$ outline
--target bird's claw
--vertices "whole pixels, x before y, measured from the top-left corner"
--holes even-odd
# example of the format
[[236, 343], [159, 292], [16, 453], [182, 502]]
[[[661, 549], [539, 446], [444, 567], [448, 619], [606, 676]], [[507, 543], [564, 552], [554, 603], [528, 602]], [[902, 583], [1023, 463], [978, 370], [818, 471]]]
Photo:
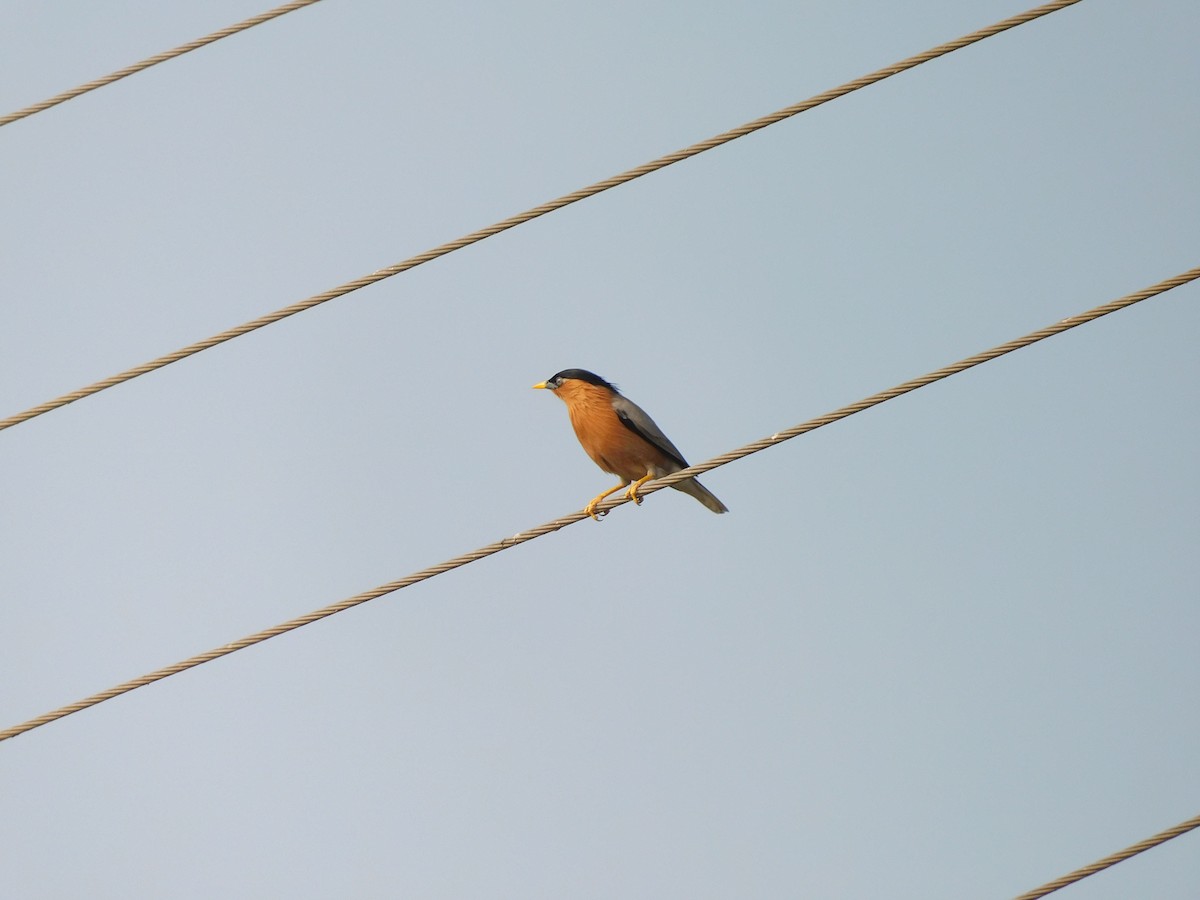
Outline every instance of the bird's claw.
[[632, 483], [626, 492], [626, 499], [633, 501], [636, 505], [640, 506], [644, 499], [639, 495], [638, 490], [641, 484], [645, 482], [649, 478], [643, 478], [636, 482]]

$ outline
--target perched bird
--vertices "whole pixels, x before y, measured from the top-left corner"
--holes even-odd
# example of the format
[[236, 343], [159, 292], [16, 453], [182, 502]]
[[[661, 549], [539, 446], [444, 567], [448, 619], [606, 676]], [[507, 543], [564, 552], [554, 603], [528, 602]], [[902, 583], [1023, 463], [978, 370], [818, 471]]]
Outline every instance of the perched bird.
[[[598, 522], [596, 507], [604, 498], [628, 485], [627, 498], [641, 504], [638, 489], [649, 480], [678, 472], [688, 465], [679, 451], [641, 408], [620, 394], [615, 386], [591, 372], [580, 369], [566, 369], [533, 388], [551, 390], [566, 404], [572, 425], [583, 449], [600, 468], [621, 478], [621, 483], [600, 494], [587, 504], [584, 511]], [[715, 513], [728, 512], [727, 507], [693, 477], [670, 486], [693, 497]]]

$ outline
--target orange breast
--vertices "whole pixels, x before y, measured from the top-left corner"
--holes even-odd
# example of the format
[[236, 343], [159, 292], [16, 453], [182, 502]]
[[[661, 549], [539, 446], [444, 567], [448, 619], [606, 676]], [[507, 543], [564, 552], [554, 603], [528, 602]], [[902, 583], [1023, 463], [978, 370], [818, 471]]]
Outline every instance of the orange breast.
[[556, 392], [566, 403], [573, 428], [582, 447], [599, 467], [627, 481], [637, 480], [654, 470], [669, 471], [670, 461], [662, 452], [623, 424], [611, 406], [611, 394], [603, 388], [583, 382], [571, 381], [563, 384]]

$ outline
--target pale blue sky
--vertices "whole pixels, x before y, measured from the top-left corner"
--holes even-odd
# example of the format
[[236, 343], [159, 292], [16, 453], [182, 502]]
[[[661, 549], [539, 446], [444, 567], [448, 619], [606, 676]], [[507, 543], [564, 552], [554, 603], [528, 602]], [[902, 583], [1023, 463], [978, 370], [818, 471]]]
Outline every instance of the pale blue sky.
[[[18, 897], [1008, 898], [1200, 812], [1198, 287], [1194, 284], [706, 476], [731, 513], [718, 518], [676, 491], [553, 535], [0, 744], [0, 880]], [[0, 434], [0, 728], [578, 508], [611, 482], [578, 448], [560, 403], [528, 386], [567, 366], [587, 367], [620, 384], [696, 462], [1200, 264], [1200, 14], [1192, 1], [1083, 3], [390, 280]], [[815, 3], [399, 3], [329, 0], [0, 130], [0, 418], [1028, 8], [999, 0]], [[249, 1], [0, 3], [0, 112], [7, 112], [265, 9]], [[1194, 898], [1200, 889], [1200, 837], [1193, 833], [1061, 893], [1082, 900]]]

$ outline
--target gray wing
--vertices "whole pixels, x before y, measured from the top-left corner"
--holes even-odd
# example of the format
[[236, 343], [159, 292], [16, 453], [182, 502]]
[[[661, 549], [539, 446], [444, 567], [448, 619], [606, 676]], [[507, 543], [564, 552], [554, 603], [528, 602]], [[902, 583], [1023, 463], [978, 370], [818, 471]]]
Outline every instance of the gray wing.
[[621, 422], [628, 428], [656, 447], [679, 464], [680, 468], [686, 468], [688, 464], [679, 451], [645, 412], [635, 404], [623, 396], [617, 394], [612, 401], [613, 408]]

